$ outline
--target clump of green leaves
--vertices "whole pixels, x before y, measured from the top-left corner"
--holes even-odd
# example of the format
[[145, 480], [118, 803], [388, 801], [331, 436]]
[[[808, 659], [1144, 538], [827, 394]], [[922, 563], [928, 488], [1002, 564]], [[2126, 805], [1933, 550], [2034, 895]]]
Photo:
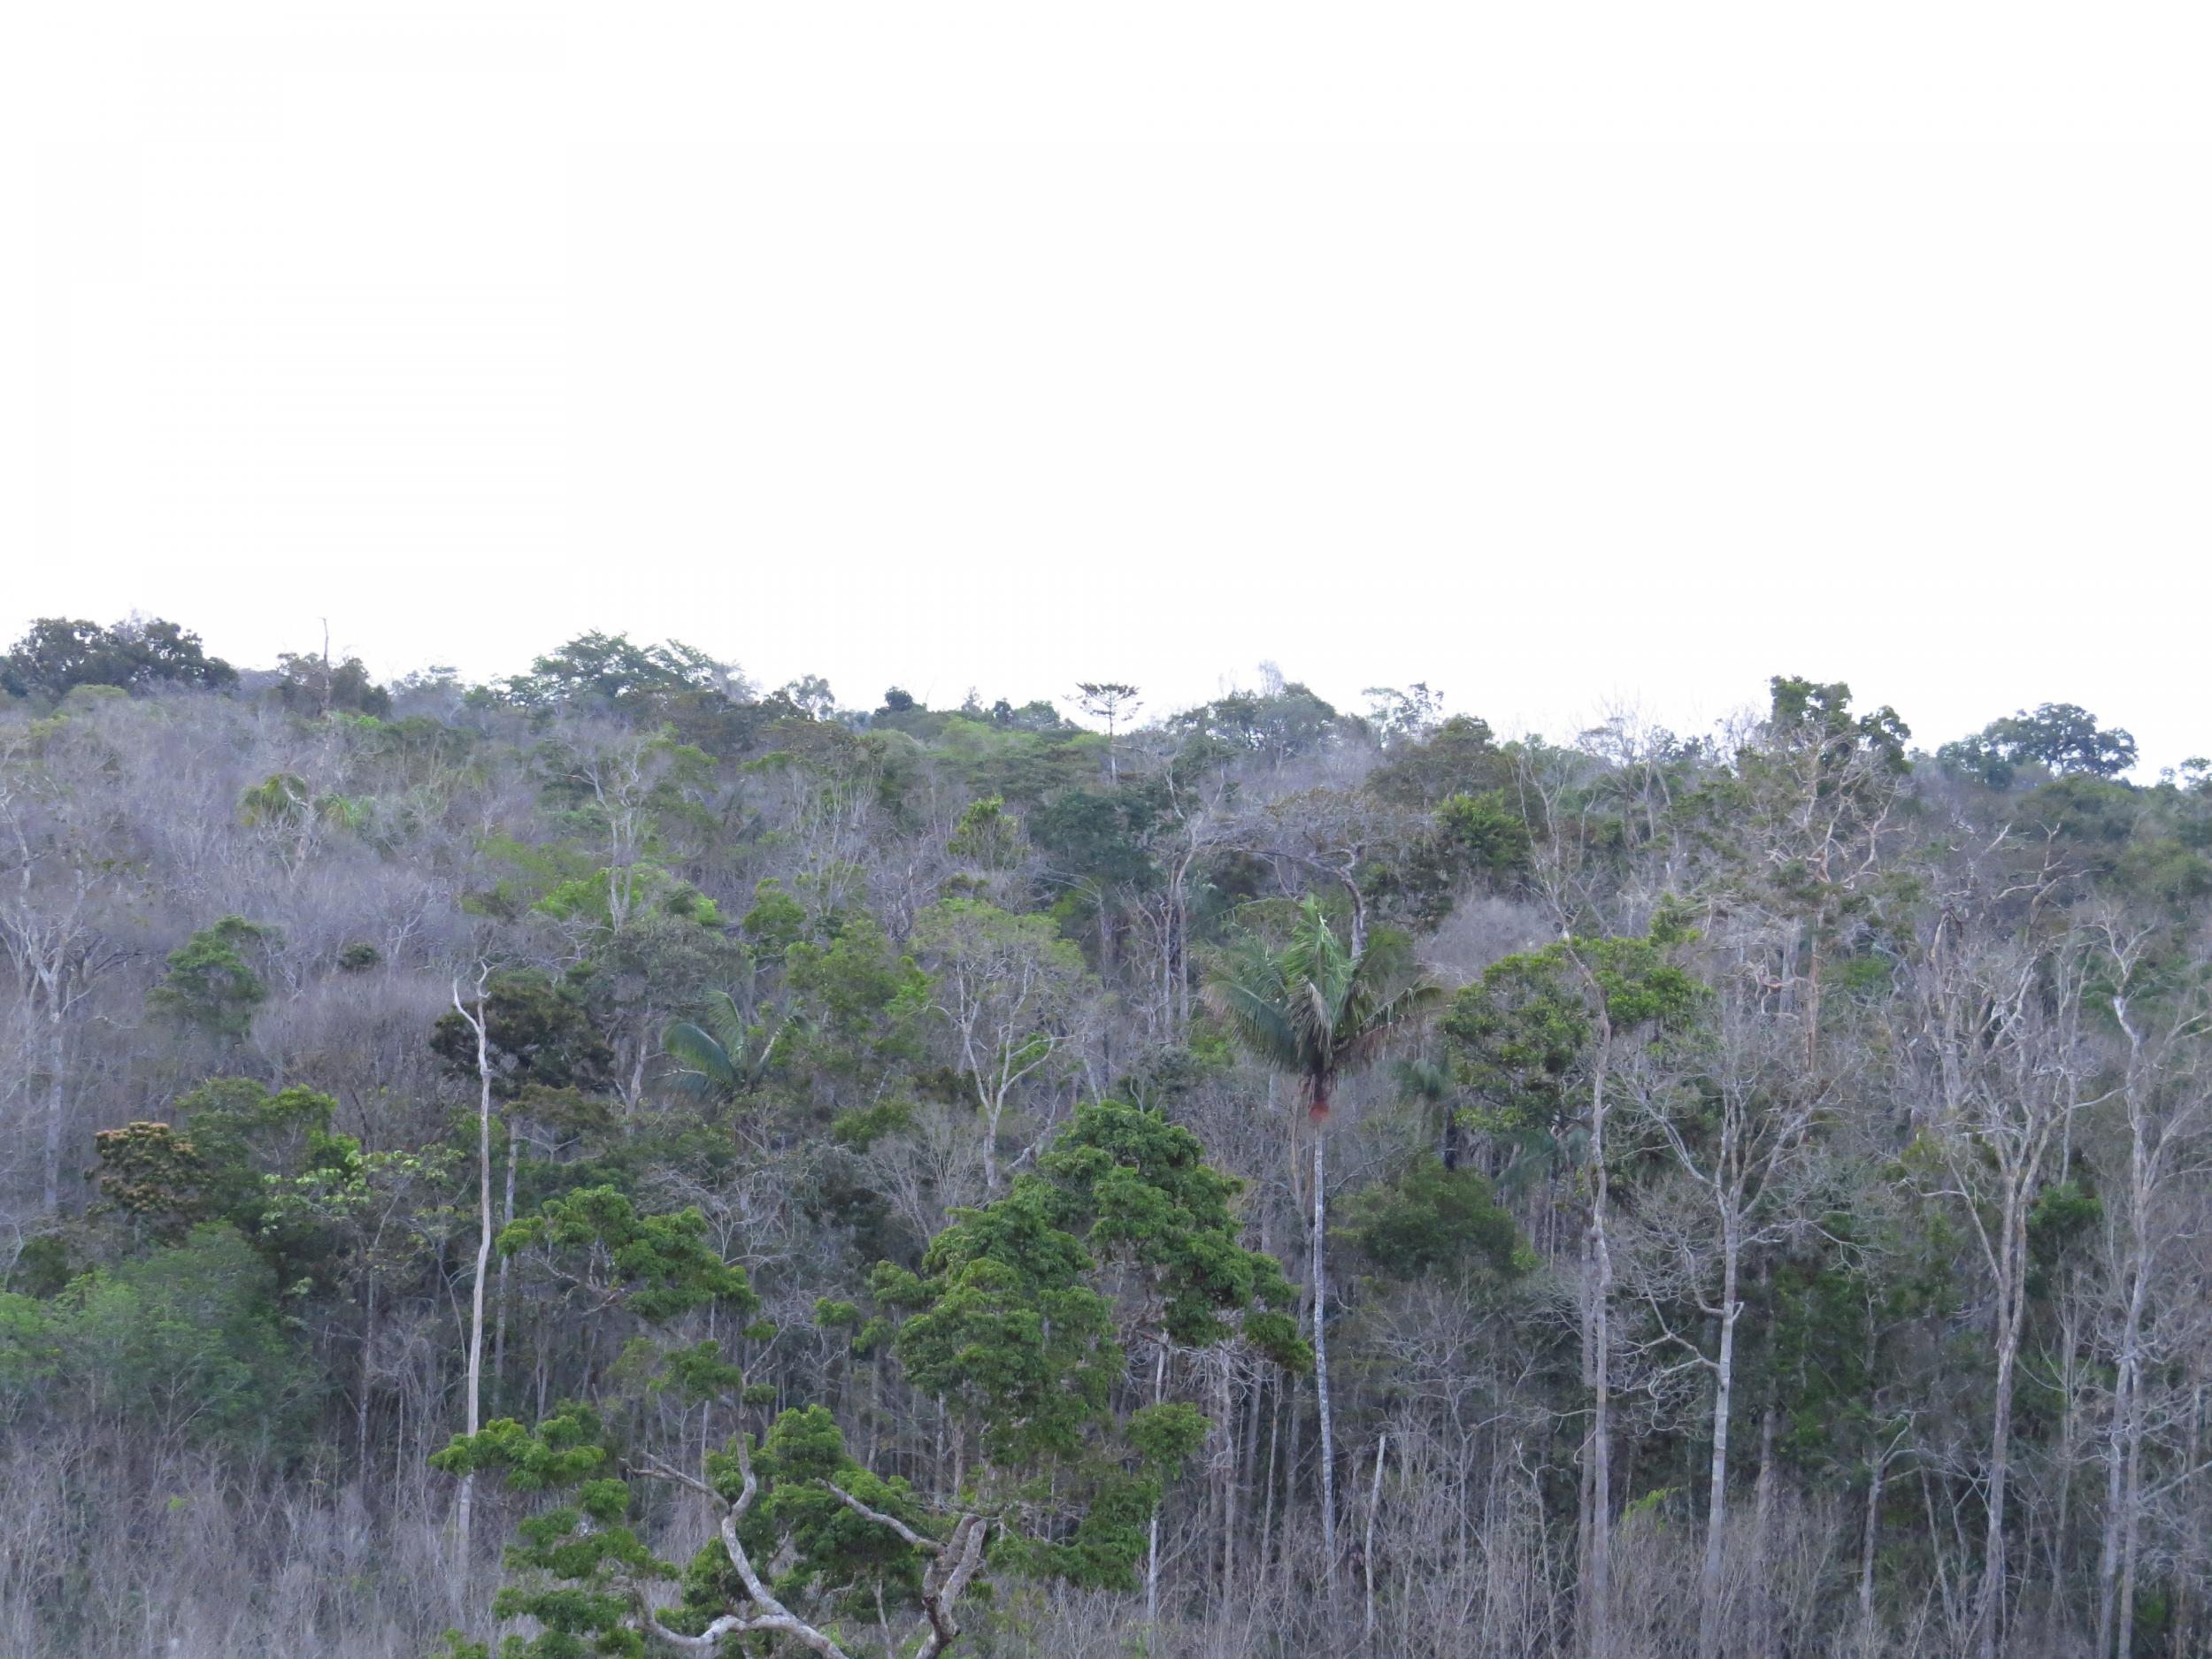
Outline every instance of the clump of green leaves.
[[227, 1045], [234, 1045], [245, 1036], [256, 1010], [267, 998], [267, 988], [249, 958], [271, 935], [273, 930], [233, 913], [197, 933], [166, 957], [165, 976], [148, 994], [149, 1010], [181, 1025], [196, 1029]]

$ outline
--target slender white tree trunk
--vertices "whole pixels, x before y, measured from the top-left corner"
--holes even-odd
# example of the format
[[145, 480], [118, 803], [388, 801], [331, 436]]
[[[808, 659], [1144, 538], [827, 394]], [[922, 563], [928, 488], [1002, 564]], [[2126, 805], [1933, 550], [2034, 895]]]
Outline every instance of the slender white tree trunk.
[[[485, 1001], [480, 982], [475, 1014], [472, 1017], [460, 1001], [457, 985], [455, 988], [455, 1006], [472, 1025], [476, 1038], [480, 1081], [480, 1236], [472, 1288], [471, 1328], [466, 1379], [466, 1432], [472, 1436], [480, 1432], [487, 1282], [493, 1238], [491, 1150], [492, 1099]], [[471, 1558], [474, 1476], [472, 1471], [464, 1476], [457, 1508], [457, 1540], [462, 1571], [466, 1572]]]
[[2142, 1256], [2136, 1253], [2129, 1264], [2131, 1279], [2116, 1370], [2111, 1421], [2106, 1451], [2107, 1500], [2101, 1540], [2097, 1659], [2116, 1653], [2124, 1656], [2131, 1646], [2132, 1539], [2139, 1439], [2139, 1346], [2143, 1300]]
[[1605, 1143], [1607, 1105], [1605, 1092], [1610, 1031], [1601, 1017], [1599, 1054], [1593, 1086], [1592, 1134], [1589, 1154], [1593, 1173], [1590, 1238], [1590, 1310], [1586, 1328], [1591, 1349], [1589, 1370], [1593, 1395], [1584, 1606], [1587, 1659], [1613, 1659], [1611, 1606], [1609, 1302], [1614, 1280], [1607, 1232], [1609, 1190]]
[[1879, 1510], [1884, 1486], [1886, 1455], [1878, 1455], [1871, 1464], [1864, 1522], [1858, 1588], [1858, 1596], [1863, 1642], [1869, 1652], [1873, 1651], [1876, 1625], [1874, 1594], [1876, 1550]]
[[59, 1184], [66, 1103], [65, 1073], [66, 1046], [65, 1025], [58, 994], [49, 1012], [48, 1056], [49, 1077], [43, 1165], [43, 1211], [50, 1217], [59, 1211]]
[[2112, 1655], [2121, 1548], [2125, 1427], [2129, 1379], [2124, 1358], [2115, 1382], [2112, 1417], [2105, 1449], [2106, 1474], [2106, 1499], [2101, 1530], [2097, 1633], [2094, 1650], [2095, 1659], [2107, 1659]]
[[[1154, 1504], [1148, 1524], [1148, 1557], [1146, 1580], [1147, 1628], [1156, 1627], [1158, 1594], [1160, 1512], [1164, 1498], [1164, 1491], [1160, 1500]], [[1152, 1403], [1156, 1407], [1164, 1402], [1167, 1340], [1164, 1331], [1157, 1339]]]
[[982, 1149], [987, 1194], [996, 1194], [1000, 1187], [1000, 1168], [997, 1155], [997, 1143], [1004, 1104], [1003, 1096], [986, 1090], [983, 1096], [986, 1127]]
[[1325, 1154], [1326, 1126], [1325, 1118], [1314, 1123], [1312, 1220], [1312, 1264], [1316, 1379], [1320, 1446], [1321, 1507], [1325, 1581], [1333, 1601], [1336, 1592], [1337, 1565], [1333, 1463], [1333, 1432], [1326, 1342], [1325, 1218]]
[[2107, 1448], [2107, 1502], [2101, 1549], [2097, 1659], [2131, 1653], [2140, 1504], [2140, 1454], [2144, 1426], [2143, 1386], [2145, 1321], [2154, 1248], [2151, 1225], [2164, 1143], [2163, 1134], [2154, 1135], [2139, 1079], [2143, 1061], [2143, 1040], [2130, 1018], [2127, 999], [2115, 995], [2112, 1007], [2131, 1047], [2130, 1077], [2125, 1094], [2130, 1130], [2129, 1226], [2124, 1265], [2124, 1316], [2116, 1360], [2110, 1434]]
[[1737, 1296], [1740, 1251], [1733, 1213], [1724, 1217], [1723, 1246], [1723, 1294], [1718, 1348], [1716, 1363], [1708, 1525], [1701, 1577], [1699, 1646], [1700, 1659], [1718, 1659], [1721, 1647], [1734, 1333], [1740, 1311]]
[[1769, 1563], [1778, 1473], [1775, 1449], [1778, 1410], [1770, 1388], [1761, 1425], [1760, 1459], [1755, 1484], [1754, 1518], [1748, 1578], [1751, 1589], [1751, 1638], [1747, 1650], [1754, 1659], [1772, 1659], [1777, 1651], [1771, 1570]]
[[1239, 1510], [1240, 1483], [1250, 1480], [1256, 1444], [1256, 1414], [1248, 1409], [1245, 1418], [1241, 1464], [1240, 1469], [1236, 1429], [1236, 1394], [1230, 1365], [1225, 1355], [1219, 1373], [1217, 1412], [1223, 1433], [1222, 1546], [1219, 1585], [1222, 1603], [1225, 1605], [1234, 1587]]
[[1983, 1578], [1978, 1619], [1979, 1659], [1999, 1659], [2004, 1598], [2008, 1578], [2005, 1532], [2014, 1374], [2024, 1305], [2024, 1200], [2015, 1187], [2006, 1193], [2000, 1290], [2000, 1327], [1997, 1340], [1991, 1450], [1987, 1485], [1987, 1518]]
[[1364, 1590], [1363, 1640], [1366, 1652], [1372, 1654], [1374, 1642], [1376, 1621], [1375, 1594], [1375, 1532], [1387, 1443], [1387, 1433], [1379, 1435], [1365, 1530], [1363, 1559]]
[[2122, 1656], [2133, 1650], [2133, 1614], [2139, 1555], [2141, 1425], [2139, 1405], [2136, 1407], [2129, 1432], [2125, 1474], [2126, 1486], [2116, 1649]]

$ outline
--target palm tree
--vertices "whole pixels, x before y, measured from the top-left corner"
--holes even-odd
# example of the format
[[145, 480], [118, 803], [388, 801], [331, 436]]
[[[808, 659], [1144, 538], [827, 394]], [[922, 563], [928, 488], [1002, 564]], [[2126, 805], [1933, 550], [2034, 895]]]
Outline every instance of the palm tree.
[[1418, 1056], [1395, 1063], [1391, 1072], [1402, 1095], [1440, 1120], [1440, 1158], [1445, 1171], [1456, 1171], [1460, 1151], [1461, 1123], [1454, 1101], [1457, 1085], [1448, 1065], [1426, 1056]]
[[733, 995], [720, 990], [710, 995], [710, 1007], [702, 1022], [677, 1021], [664, 1034], [663, 1051], [682, 1066], [673, 1081], [676, 1088], [726, 1106], [750, 1091], [765, 1078], [779, 1044], [792, 1024], [789, 1016], [780, 1019], [756, 1042], [756, 1032], [747, 1023]]
[[1417, 1021], [1441, 998], [1440, 988], [1425, 982], [1404, 982], [1391, 955], [1369, 949], [1356, 895], [1353, 940], [1340, 941], [1315, 898], [1304, 901], [1285, 948], [1273, 951], [1256, 939], [1233, 950], [1204, 987], [1203, 999], [1256, 1060], [1295, 1079], [1307, 1100], [1313, 1134], [1313, 1210], [1311, 1243], [1314, 1346], [1321, 1440], [1322, 1508], [1325, 1555], [1333, 1594], [1336, 1564], [1333, 1430], [1325, 1334], [1325, 1134], [1333, 1094], [1340, 1076], [1368, 1063], [1389, 1037]]

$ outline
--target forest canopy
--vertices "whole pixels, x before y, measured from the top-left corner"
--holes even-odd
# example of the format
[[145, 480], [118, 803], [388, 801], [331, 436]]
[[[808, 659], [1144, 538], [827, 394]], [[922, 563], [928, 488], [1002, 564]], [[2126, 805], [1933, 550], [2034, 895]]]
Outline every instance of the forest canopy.
[[1186, 710], [1103, 679], [933, 708], [896, 686], [849, 705], [811, 675], [771, 689], [697, 647], [588, 632], [485, 684], [434, 666], [388, 683], [320, 648], [240, 668], [172, 621], [40, 619], [0, 659], [0, 1650], [30, 1659], [636, 1654], [1642, 1655], [2194, 1654], [2212, 1630], [2212, 1312], [2198, 1233], [2212, 1217], [2212, 765], [2143, 778], [2131, 734], [2062, 701], [1931, 740], [1843, 685], [1777, 673], [1745, 718], [1696, 734], [1617, 719], [1562, 741], [1501, 733], [1425, 683], [1371, 689], [1353, 712], [1279, 675]]

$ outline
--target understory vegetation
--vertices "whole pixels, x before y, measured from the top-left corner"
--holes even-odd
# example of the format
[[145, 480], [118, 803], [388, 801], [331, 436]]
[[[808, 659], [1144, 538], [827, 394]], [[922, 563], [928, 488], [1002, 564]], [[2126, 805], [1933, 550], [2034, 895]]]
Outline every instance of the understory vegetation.
[[50, 620], [0, 662], [0, 1652], [21, 1659], [646, 1654], [1455, 1658], [2198, 1655], [2212, 1632], [2212, 1286], [2202, 1236], [2212, 1217], [2212, 785], [2203, 762], [2144, 781], [2128, 733], [2052, 703], [1932, 747], [1841, 685], [1776, 677], [1757, 715], [1695, 737], [1618, 718], [1564, 740], [1502, 736], [1416, 684], [1344, 711], [1278, 674], [1194, 710], [1148, 710], [1136, 687], [1051, 687], [1064, 700], [845, 707], [816, 679], [768, 691], [696, 649], [587, 634], [495, 685], [432, 669], [392, 684], [311, 651], [241, 672], [174, 624]]

